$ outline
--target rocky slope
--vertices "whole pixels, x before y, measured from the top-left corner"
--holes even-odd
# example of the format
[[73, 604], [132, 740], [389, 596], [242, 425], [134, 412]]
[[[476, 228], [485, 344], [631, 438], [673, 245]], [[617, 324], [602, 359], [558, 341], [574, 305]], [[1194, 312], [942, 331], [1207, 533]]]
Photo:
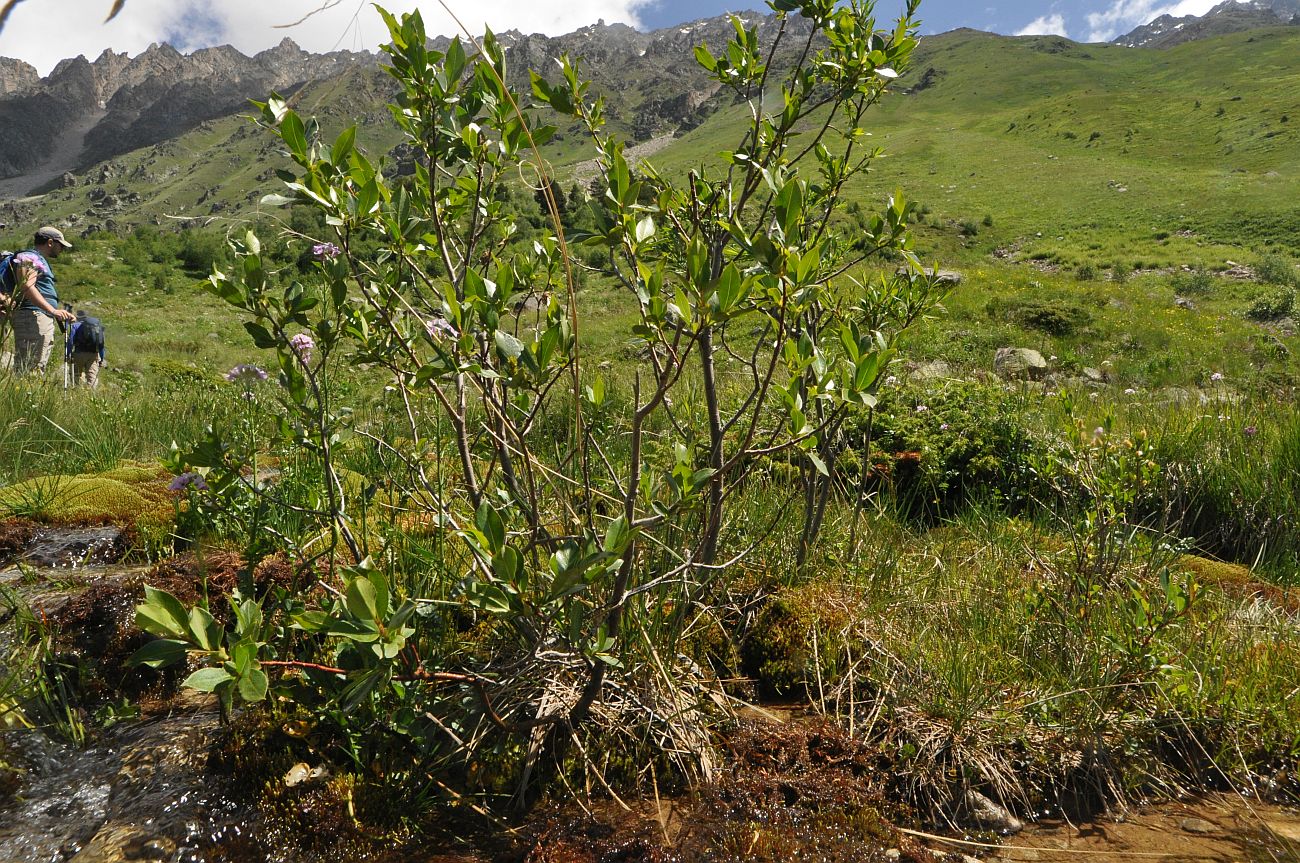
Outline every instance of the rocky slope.
[[1130, 47], [1167, 48], [1190, 41], [1240, 31], [1283, 24], [1300, 25], [1300, 0], [1225, 0], [1201, 17], [1192, 15], [1177, 17], [1166, 14], [1115, 39], [1113, 43]]
[[[378, 62], [376, 54], [339, 52], [321, 56], [308, 54], [288, 40], [249, 59], [228, 45], [183, 55], [168, 45], [155, 45], [135, 58], [107, 51], [92, 62], [81, 57], [61, 62], [45, 80], [24, 63], [0, 60], [0, 196], [47, 190], [71, 179], [67, 177], [136, 149], [166, 142], [210, 119], [247, 111], [249, 98], [262, 99], [273, 89], [286, 94], [306, 84], [324, 81], [361, 67], [371, 71]], [[582, 71], [605, 98], [612, 125], [637, 142], [689, 130], [733, 97], [708, 79], [692, 58], [692, 47], [702, 41], [720, 50], [734, 33], [728, 18], [718, 17], [644, 34], [624, 25], [599, 23], [559, 37], [508, 31], [499, 35], [515, 85], [527, 92], [529, 67], [549, 75], [559, 71], [555, 61], [563, 54], [582, 58]], [[789, 20], [777, 61], [803, 47], [811, 31], [798, 17]], [[747, 23], [759, 25], [761, 40], [766, 47], [779, 29], [775, 18], [744, 12]], [[374, 107], [380, 107], [390, 94], [382, 91]], [[355, 116], [371, 113], [362, 105]]]
[[303, 51], [287, 38], [280, 45], [249, 58], [228, 46], [206, 49], [184, 56], [168, 45], [155, 45], [133, 59], [107, 50], [92, 62], [80, 57], [63, 61], [46, 78], [33, 80], [16, 61], [4, 60], [0, 70], [0, 128], [0, 179], [30, 177], [33, 185], [50, 176], [80, 170], [118, 154], [172, 138], [210, 119], [246, 109], [248, 98], [263, 98], [270, 90], [291, 91], [306, 81], [328, 77], [351, 67], [375, 64], [374, 55], [337, 52], [321, 56]]

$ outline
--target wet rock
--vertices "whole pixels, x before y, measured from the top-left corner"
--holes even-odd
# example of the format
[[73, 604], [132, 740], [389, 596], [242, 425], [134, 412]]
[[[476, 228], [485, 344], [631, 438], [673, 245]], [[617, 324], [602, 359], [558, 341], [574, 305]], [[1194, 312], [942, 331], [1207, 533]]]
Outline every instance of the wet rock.
[[1048, 363], [1038, 351], [1026, 348], [1004, 347], [997, 350], [994, 359], [994, 371], [1001, 378], [1011, 380], [1039, 380], [1046, 376], [1048, 369]]
[[962, 798], [962, 814], [968, 819], [982, 828], [1006, 835], [1018, 833], [1023, 830], [1024, 824], [1006, 809], [981, 793], [972, 789], [967, 791]]
[[118, 561], [125, 554], [127, 546], [125, 536], [121, 528], [109, 526], [93, 528], [54, 528], [38, 531], [22, 557], [29, 565], [48, 568], [73, 568], [85, 566], [101, 566]]
[[1185, 817], [1179, 822], [1179, 826], [1186, 832], [1197, 834], [1212, 834], [1218, 832], [1219, 829], [1217, 825], [1204, 819], [1195, 817]]
[[219, 726], [215, 712], [200, 712], [114, 726], [97, 745], [80, 750], [51, 742], [36, 730], [5, 737], [25, 768], [14, 803], [0, 818], [0, 861], [75, 860], [90, 863], [193, 859], [206, 838], [220, 833], [226, 823], [246, 820], [225, 795], [220, 781], [205, 771], [207, 745]]

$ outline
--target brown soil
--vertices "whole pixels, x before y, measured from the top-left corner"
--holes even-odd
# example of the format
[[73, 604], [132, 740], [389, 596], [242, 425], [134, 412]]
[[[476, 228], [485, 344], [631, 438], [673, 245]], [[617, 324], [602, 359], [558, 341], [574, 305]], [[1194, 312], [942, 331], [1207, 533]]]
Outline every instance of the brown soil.
[[[199, 557], [190, 552], [163, 562], [149, 572], [100, 578], [49, 613], [60, 649], [79, 657], [83, 670], [83, 694], [91, 705], [124, 697], [143, 701], [143, 708], [165, 707], [188, 670], [180, 666], [155, 671], [145, 667], [128, 667], [125, 660], [151, 639], [135, 623], [135, 606], [143, 600], [145, 585], [170, 592], [188, 607], [195, 605], [206, 591], [212, 616], [225, 625], [233, 615], [226, 598], [238, 587], [239, 555], [226, 551], [210, 551]], [[254, 573], [254, 583], [260, 593], [274, 586], [293, 584], [296, 571], [287, 560], [277, 557], [265, 561]]]
[[1191, 800], [1141, 806], [1122, 814], [1074, 824], [1059, 820], [1044, 820], [1027, 827], [1021, 834], [1008, 839], [1000, 846], [982, 843], [926, 840], [934, 847], [991, 860], [1063, 863], [1142, 861], [1207, 861], [1211, 863], [1233, 863], [1237, 861], [1285, 863], [1300, 862], [1300, 810], [1261, 803], [1230, 794], [1217, 794]]
[[0, 520], [0, 561], [9, 561], [14, 559], [27, 547], [38, 527], [29, 521], [17, 519]]

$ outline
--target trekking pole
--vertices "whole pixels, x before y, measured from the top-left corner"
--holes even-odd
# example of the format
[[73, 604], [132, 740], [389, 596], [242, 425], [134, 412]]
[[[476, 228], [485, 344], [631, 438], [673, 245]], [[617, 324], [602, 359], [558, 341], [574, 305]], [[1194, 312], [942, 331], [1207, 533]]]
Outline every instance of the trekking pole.
[[[64, 360], [64, 389], [69, 390], [72, 380], [72, 333], [73, 327], [71, 323], [61, 322], [62, 330], [63, 328], [65, 353]], [[71, 312], [71, 305], [64, 304], [64, 309]]]

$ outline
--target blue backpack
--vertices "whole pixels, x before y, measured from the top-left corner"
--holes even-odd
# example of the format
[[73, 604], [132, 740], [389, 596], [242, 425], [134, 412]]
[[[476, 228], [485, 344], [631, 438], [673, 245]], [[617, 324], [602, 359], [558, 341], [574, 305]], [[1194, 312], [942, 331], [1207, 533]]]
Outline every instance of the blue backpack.
[[7, 295], [12, 295], [16, 286], [16, 278], [12, 262], [16, 253], [12, 252], [4, 252], [0, 260], [0, 294]]

